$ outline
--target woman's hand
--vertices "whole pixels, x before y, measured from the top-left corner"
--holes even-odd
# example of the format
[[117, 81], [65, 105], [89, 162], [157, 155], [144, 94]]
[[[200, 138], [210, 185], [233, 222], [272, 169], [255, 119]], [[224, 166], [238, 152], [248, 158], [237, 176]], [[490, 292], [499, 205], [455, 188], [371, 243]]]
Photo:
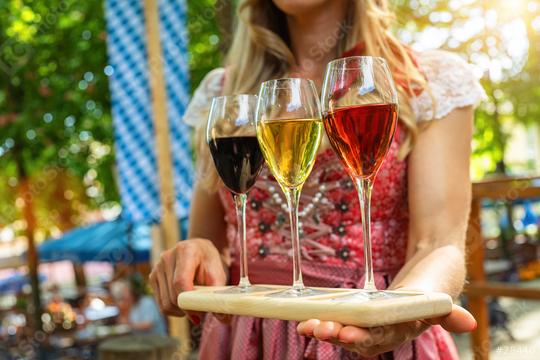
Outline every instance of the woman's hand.
[[415, 338], [432, 325], [440, 325], [449, 332], [453, 332], [460, 333], [473, 331], [476, 327], [476, 322], [473, 316], [466, 310], [454, 304], [451, 313], [443, 317], [403, 323], [392, 325], [370, 328], [361, 328], [353, 326], [345, 326], [336, 322], [313, 319], [299, 323], [297, 329], [298, 335], [313, 337], [318, 340], [325, 341], [341, 346], [350, 351], [358, 353], [364, 357], [372, 357], [392, 350], [405, 342]]
[[[161, 254], [159, 262], [155, 266], [150, 275], [150, 284], [153, 289], [154, 295], [162, 312], [167, 315], [176, 316], [184, 316], [184, 312], [178, 308], [177, 301], [177, 297], [181, 292], [192, 290], [195, 283], [203, 285], [226, 285], [226, 276], [224, 267], [219, 253], [217, 249], [211, 241], [197, 238], [178, 242], [175, 247], [166, 251]], [[200, 321], [200, 313], [192, 312], [186, 313], [191, 321], [198, 324]]]

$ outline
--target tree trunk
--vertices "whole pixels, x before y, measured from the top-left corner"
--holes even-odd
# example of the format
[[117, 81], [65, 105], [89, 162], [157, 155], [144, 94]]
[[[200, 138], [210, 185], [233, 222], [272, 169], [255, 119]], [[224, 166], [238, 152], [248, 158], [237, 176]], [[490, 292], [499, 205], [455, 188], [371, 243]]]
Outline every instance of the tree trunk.
[[[67, 189], [66, 182], [67, 172], [62, 170], [58, 170], [57, 173], [55, 186], [53, 196], [55, 200], [58, 212], [58, 216], [55, 222], [63, 233], [64, 232], [72, 229], [75, 225], [72, 219], [74, 214], [69, 200], [64, 196]], [[87, 282], [83, 265], [81, 264], [72, 263], [76, 285], [78, 290], [86, 288]]]
[[33, 201], [34, 195], [31, 190], [29, 177], [27, 177], [23, 167], [18, 163], [20, 187], [20, 197], [24, 200], [23, 217], [26, 223], [26, 235], [28, 242], [27, 259], [28, 271], [32, 292], [33, 314], [33, 323], [35, 331], [41, 330], [42, 326], [41, 318], [42, 310], [40, 295], [40, 291], [38, 275], [38, 267], [39, 261], [34, 239], [34, 234], [36, 226], [36, 221], [34, 212]]
[[87, 282], [86, 278], [83, 264], [72, 263], [75, 277], [75, 281], [77, 288], [78, 291], [87, 287]]

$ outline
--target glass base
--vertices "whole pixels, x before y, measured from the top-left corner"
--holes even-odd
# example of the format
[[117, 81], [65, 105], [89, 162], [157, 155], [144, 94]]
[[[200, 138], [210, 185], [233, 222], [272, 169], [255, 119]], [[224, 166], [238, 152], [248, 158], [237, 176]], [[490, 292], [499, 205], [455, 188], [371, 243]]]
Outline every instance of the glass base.
[[389, 299], [397, 298], [402, 297], [413, 296], [416, 294], [402, 294], [380, 290], [358, 290], [357, 292], [343, 296], [338, 297], [331, 299], [335, 301], [358, 302], [362, 302], [375, 301]]
[[245, 294], [250, 293], [263, 292], [272, 291], [273, 289], [265, 287], [259, 286], [255, 286], [251, 285], [249, 286], [232, 286], [226, 289], [222, 290], [215, 291], [215, 293], [220, 294]]
[[267, 297], [286, 298], [295, 298], [313, 296], [318, 295], [331, 294], [331, 291], [322, 290], [318, 289], [306, 288], [300, 289], [290, 288], [290, 289], [273, 293], [266, 295]]

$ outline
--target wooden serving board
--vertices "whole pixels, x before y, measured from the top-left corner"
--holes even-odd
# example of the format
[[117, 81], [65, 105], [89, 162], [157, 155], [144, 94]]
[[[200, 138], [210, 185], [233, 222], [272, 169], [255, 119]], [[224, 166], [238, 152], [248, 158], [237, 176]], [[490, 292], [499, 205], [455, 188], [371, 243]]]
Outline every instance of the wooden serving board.
[[301, 321], [314, 318], [362, 327], [371, 327], [398, 323], [420, 319], [426, 319], [446, 315], [451, 311], [452, 303], [450, 296], [442, 293], [430, 293], [395, 291], [385, 291], [386, 297], [373, 300], [351, 299], [351, 295], [359, 291], [355, 289], [342, 289], [314, 288], [331, 292], [326, 294], [295, 298], [268, 297], [268, 295], [288, 288], [284, 286], [268, 285], [256, 285], [267, 287], [269, 291], [240, 294], [224, 294], [215, 292], [226, 290], [227, 286], [212, 287], [198, 286], [195, 290], [181, 293], [178, 297], [178, 304], [181, 309], [187, 310], [278, 319], [284, 320]]

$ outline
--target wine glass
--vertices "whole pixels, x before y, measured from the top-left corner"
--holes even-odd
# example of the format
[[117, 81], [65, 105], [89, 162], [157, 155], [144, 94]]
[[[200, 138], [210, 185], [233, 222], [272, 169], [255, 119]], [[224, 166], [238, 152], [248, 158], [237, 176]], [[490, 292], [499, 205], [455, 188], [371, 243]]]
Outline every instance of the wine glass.
[[364, 295], [371, 299], [382, 295], [375, 286], [373, 273], [370, 222], [370, 206], [372, 186], [377, 173], [390, 147], [396, 129], [398, 114], [398, 102], [396, 89], [386, 61], [384, 58], [365, 56], [353, 56], [332, 61], [327, 66], [322, 94], [322, 104], [325, 130], [331, 145], [354, 182], [357, 189], [361, 207], [365, 268]]
[[279, 184], [286, 197], [289, 209], [293, 255], [293, 284], [291, 289], [269, 295], [281, 297], [297, 297], [317, 294], [323, 291], [306, 288], [302, 280], [300, 247], [298, 225], [298, 206], [300, 194], [303, 186], [313, 167], [322, 137], [322, 122], [319, 99], [313, 81], [297, 78], [288, 78], [267, 81], [262, 84], [260, 89], [256, 116], [257, 136], [266, 162], [271, 172]]
[[233, 95], [213, 98], [208, 120], [206, 137], [217, 172], [225, 185], [232, 194], [236, 209], [238, 226], [238, 235], [240, 246], [240, 280], [237, 286], [218, 292], [233, 293], [242, 293], [268, 290], [267, 288], [252, 286], [249, 280], [248, 274], [245, 213], [247, 194], [255, 183], [264, 163], [264, 159], [260, 149], [256, 135], [255, 112], [258, 98], [254, 95]]

